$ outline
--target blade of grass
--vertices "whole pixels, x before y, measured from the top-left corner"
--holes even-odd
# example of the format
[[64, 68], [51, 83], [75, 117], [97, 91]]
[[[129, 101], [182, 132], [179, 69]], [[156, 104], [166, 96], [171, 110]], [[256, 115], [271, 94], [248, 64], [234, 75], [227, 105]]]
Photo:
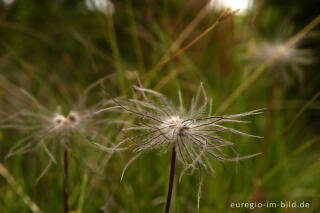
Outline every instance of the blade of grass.
[[103, 24], [105, 37], [110, 46], [115, 62], [115, 66], [117, 70], [118, 76], [118, 80], [119, 86], [122, 92], [124, 92], [126, 87], [126, 80], [124, 70], [122, 63], [122, 60], [116, 36], [113, 19], [112, 16], [103, 17], [103, 16], [99, 14], [99, 16], [101, 19]]
[[51, 47], [55, 47], [54, 44], [53, 40], [46, 34], [37, 30], [33, 29], [30, 27], [23, 26], [23, 25], [11, 22], [6, 22], [2, 20], [0, 22], [0, 27], [2, 28], [20, 32], [27, 34], [33, 37], [38, 40], [43, 42], [51, 46]]
[[42, 83], [43, 81], [41, 77], [37, 74], [37, 70], [29, 63], [21, 57], [18, 54], [14, 49], [5, 42], [1, 40], [0, 41], [0, 45], [2, 45], [15, 59], [30, 75], [31, 77], [35, 79], [50, 96], [55, 98], [56, 97], [54, 93], [48, 86], [49, 85], [45, 83], [45, 84]]
[[186, 51], [194, 45], [201, 39], [205, 36], [217, 26], [217, 25], [233, 15], [235, 13], [239, 11], [237, 10], [232, 11], [231, 9], [226, 9], [226, 10], [221, 13], [221, 14], [214, 23], [198, 36], [182, 48], [173, 54], [169, 57], [161, 61], [144, 75], [143, 75], [141, 79], [143, 80], [154, 74], [154, 72], [155, 72], [161, 68], [180, 55]]
[[82, 213], [83, 207], [84, 202], [85, 198], [86, 189], [88, 180], [88, 175], [86, 171], [83, 177], [81, 188], [81, 190], [78, 203], [77, 212], [78, 213]]
[[[145, 80], [145, 79], [149, 78], [154, 75], [154, 73], [174, 59], [179, 56], [190, 48], [194, 45], [205, 36], [210, 32], [219, 24], [233, 15], [239, 11], [240, 10], [232, 10], [229, 8], [225, 10], [224, 10], [214, 23], [199, 35], [197, 37], [187, 44], [182, 48], [169, 57], [165, 58], [162, 60], [141, 77], [141, 80]], [[121, 94], [125, 94], [129, 92], [130, 90], [130, 88], [128, 88]]]
[[0, 165], [0, 175], [4, 177], [4, 178], [16, 193], [17, 194], [20, 196], [23, 201], [30, 209], [33, 213], [38, 213], [42, 212], [39, 208], [37, 204], [33, 201], [30, 198], [23, 190], [21, 186], [19, 185], [18, 184], [13, 177], [1, 162]]
[[298, 113], [295, 114], [295, 115], [289, 123], [282, 134], [281, 135], [280, 137], [282, 137], [291, 129], [294, 124], [303, 113], [316, 99], [320, 97], [320, 91], [319, 91], [310, 99], [312, 100], [310, 100], [300, 109]]
[[132, 7], [132, 5], [131, 0], [127, 0], [126, 2], [127, 8], [128, 17], [131, 33], [131, 34], [133, 41], [134, 49], [136, 53], [136, 56], [139, 69], [144, 73], [146, 71], [144, 63], [144, 59], [140, 43], [138, 36], [135, 20], [134, 13]]
[[76, 31], [73, 31], [72, 34], [75, 40], [76, 40], [83, 45], [86, 49], [88, 51], [98, 57], [105, 60], [105, 61], [113, 66], [115, 66], [112, 57], [111, 57], [93, 43], [87, 38], [83, 35]]
[[284, 183], [280, 189], [283, 193], [289, 194], [292, 193], [293, 189], [297, 187], [299, 185], [305, 183], [305, 180], [308, 179], [313, 179], [314, 182], [312, 183], [319, 183], [319, 174], [318, 174], [320, 170], [320, 159], [318, 158], [311, 163], [304, 165], [297, 173], [297, 174]]
[[173, 52], [179, 49], [181, 45], [188, 37], [194, 30], [198, 25], [208, 14], [210, 10], [209, 9], [209, 3], [204, 7], [203, 7], [197, 15], [183, 31], [179, 36], [172, 44], [170, 50], [164, 55], [163, 59], [169, 55], [171, 51], [172, 52]]
[[36, 80], [39, 82], [41, 82], [41, 78], [40, 77], [37, 73], [34, 67], [19, 56], [15, 50], [9, 45], [5, 42], [1, 40], [0, 39], [0, 44], [10, 53], [23, 68]]
[[[189, 58], [189, 56], [185, 54], [181, 54], [180, 57], [181, 63], [190, 68], [186, 69], [190, 71], [189, 72], [193, 74], [203, 82], [207, 85], [209, 85], [208, 79], [204, 76], [200, 69], [195, 65], [193, 60]], [[155, 24], [153, 25], [154, 33], [154, 34], [158, 35], [158, 39], [161, 40], [161, 46], [163, 46], [162, 49], [170, 49], [172, 46], [174, 41], [171, 40], [170, 36], [163, 32], [161, 27]], [[150, 86], [151, 82], [155, 80], [156, 72], [154, 72], [153, 75], [148, 77], [148, 79], [144, 80], [144, 84], [147, 88], [148, 87]], [[171, 72], [167, 75], [177, 75], [177, 71], [175, 67], [173, 67], [169, 62], [170, 66], [168, 64], [168, 70]], [[174, 81], [170, 82], [178, 85], [179, 83], [180, 82], [176, 80], [178, 79], [172, 78]], [[170, 51], [164, 55], [161, 60], [162, 60], [167, 57], [168, 54], [170, 54]], [[163, 78], [162, 77], [158, 80], [158, 81]]]
[[173, 78], [174, 79], [177, 78], [178, 75], [185, 72], [186, 69], [183, 67], [179, 67], [175, 69], [174, 72], [172, 72], [168, 75], [161, 79], [154, 88], [155, 91], [161, 91], [162, 87], [163, 88], [171, 82]]
[[273, 177], [276, 173], [278, 171], [287, 164], [288, 160], [292, 159], [294, 157], [304, 151], [310, 147], [314, 144], [320, 141], [320, 137], [316, 137], [304, 143], [294, 151], [285, 159], [281, 162], [275, 167], [265, 175], [261, 182], [261, 185], [263, 185]]
[[268, 181], [272, 180], [272, 177], [274, 177], [274, 175], [284, 167], [287, 165], [288, 161], [292, 159], [298, 155], [299, 154], [306, 150], [314, 144], [318, 142], [319, 142], [320, 138], [319, 136], [317, 136], [308, 141], [304, 143], [296, 149], [269, 171], [264, 175], [264, 176], [252, 190], [251, 189], [250, 197], [252, 197], [253, 193], [260, 187], [264, 186]]

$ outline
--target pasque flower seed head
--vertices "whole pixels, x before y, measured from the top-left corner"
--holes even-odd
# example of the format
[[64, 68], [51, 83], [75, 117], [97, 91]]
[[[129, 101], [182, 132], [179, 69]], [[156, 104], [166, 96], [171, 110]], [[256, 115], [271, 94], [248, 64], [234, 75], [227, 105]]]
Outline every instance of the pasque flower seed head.
[[[181, 94], [179, 91], [179, 98], [180, 106], [176, 107], [162, 94], [155, 91], [141, 87], [133, 87], [138, 92], [133, 99], [125, 100], [114, 100], [123, 110], [137, 116], [138, 120], [138, 125], [124, 129], [128, 131], [135, 131], [137, 135], [130, 137], [129, 136], [119, 143], [112, 151], [114, 151], [127, 142], [133, 142], [134, 150], [137, 154], [127, 163], [123, 170], [121, 181], [126, 170], [130, 164], [144, 153], [151, 150], [159, 150], [160, 154], [168, 151], [170, 147], [174, 149], [177, 154], [178, 160], [183, 164], [184, 168], [180, 176], [180, 180], [184, 173], [190, 169], [192, 171], [197, 170], [201, 172], [201, 167], [214, 171], [210, 161], [210, 156], [219, 161], [236, 161], [256, 156], [261, 153], [240, 157], [234, 146], [234, 143], [228, 141], [220, 134], [230, 132], [239, 135], [253, 137], [257, 137], [229, 127], [225, 124], [230, 123], [247, 123], [249, 121], [239, 120], [239, 118], [262, 113], [262, 110], [255, 110], [241, 114], [218, 116], [211, 115], [211, 104], [208, 104], [208, 99], [204, 88], [201, 83], [195, 96], [192, 100], [189, 109], [185, 108]], [[225, 149], [228, 148], [233, 152], [235, 156], [229, 157]], [[198, 195], [198, 200], [200, 197], [200, 190], [201, 182], [200, 180]], [[135, 98], [139, 96], [143, 99]], [[105, 149], [105, 151], [110, 151], [110, 149]]]
[[[123, 100], [113, 100], [125, 111], [134, 114], [139, 119], [138, 125], [124, 129], [130, 131], [135, 131], [137, 135], [125, 138], [116, 148], [128, 141], [133, 142], [134, 150], [137, 154], [130, 160], [124, 168], [121, 179], [123, 178], [124, 173], [129, 165], [142, 154], [151, 150], [159, 150], [160, 153], [165, 153], [171, 146], [175, 149], [178, 159], [184, 166], [183, 170], [180, 177], [189, 169], [192, 171], [197, 170], [201, 171], [201, 167], [214, 171], [211, 165], [209, 156], [219, 161], [236, 161], [252, 157], [258, 155], [259, 153], [247, 156], [240, 157], [233, 144], [220, 135], [223, 133], [230, 132], [239, 135], [254, 137], [258, 137], [226, 126], [227, 123], [248, 123], [247, 121], [239, 120], [239, 118], [262, 113], [262, 110], [255, 110], [241, 114], [218, 116], [211, 115], [211, 104], [208, 104], [208, 99], [204, 87], [200, 84], [197, 94], [193, 98], [189, 109], [185, 108], [181, 94], [179, 91], [179, 98], [180, 106], [176, 107], [162, 94], [155, 91], [141, 87], [133, 87], [138, 93], [134, 97], [138, 97], [139, 94], [143, 99], [134, 98], [127, 101]], [[229, 157], [224, 148], [228, 148], [233, 152], [235, 156]]]

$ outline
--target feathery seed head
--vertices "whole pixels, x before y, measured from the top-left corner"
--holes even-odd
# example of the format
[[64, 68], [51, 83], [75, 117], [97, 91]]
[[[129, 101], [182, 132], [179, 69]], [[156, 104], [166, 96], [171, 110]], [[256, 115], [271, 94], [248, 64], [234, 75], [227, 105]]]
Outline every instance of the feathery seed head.
[[[263, 113], [260, 109], [240, 114], [221, 116], [215, 116], [211, 115], [211, 104], [208, 104], [206, 93], [201, 83], [196, 94], [192, 100], [190, 109], [185, 109], [180, 91], [179, 96], [180, 106], [177, 108], [162, 94], [152, 90], [140, 87], [134, 87], [140, 94], [142, 100], [135, 98], [128, 101], [114, 100], [122, 109], [135, 115], [141, 120], [139, 125], [127, 128], [127, 130], [132, 130], [137, 132], [137, 136], [129, 137], [122, 141], [113, 149], [107, 149], [100, 146], [104, 151], [111, 151], [120, 150], [120, 146], [128, 141], [132, 141], [135, 147], [134, 151], [138, 153], [125, 165], [121, 177], [121, 181], [126, 170], [130, 164], [144, 153], [150, 150], [160, 150], [160, 154], [166, 152], [173, 147], [179, 161], [183, 164], [184, 168], [180, 176], [180, 180], [184, 173], [189, 170], [193, 171], [198, 170], [201, 177], [201, 167], [213, 171], [209, 157], [212, 157], [219, 161], [236, 161], [256, 156], [256, 154], [240, 157], [233, 144], [222, 137], [220, 134], [226, 132], [230, 132], [235, 134], [253, 137], [257, 137], [223, 125], [225, 123], [248, 123], [237, 118]], [[224, 148], [228, 148], [234, 153], [235, 157], [229, 157]], [[198, 190], [198, 208], [200, 196], [202, 179], [200, 176], [200, 182]], [[132, 147], [130, 146], [122, 150]], [[138, 95], [133, 96], [138, 98]]]
[[[259, 42], [253, 42], [249, 49], [247, 57], [255, 64], [259, 65], [276, 56], [274, 63], [271, 65], [270, 70], [275, 75], [286, 83], [288, 84], [292, 83], [294, 78], [298, 79], [301, 84], [304, 78], [304, 74], [302, 70], [302, 67], [312, 64], [315, 60], [313, 52], [309, 49], [305, 48], [300, 48], [298, 44], [288, 47], [286, 46], [286, 42], [279, 41], [275, 42], [265, 41]], [[294, 75], [290, 75], [291, 72]]]
[[61, 114], [56, 113], [52, 119], [52, 122], [55, 127], [56, 130], [70, 130], [73, 128], [77, 128], [83, 121], [78, 113], [72, 111], [72, 112], [69, 113], [67, 117], [66, 117]]
[[184, 130], [185, 131], [189, 128], [183, 121], [179, 116], [174, 116], [166, 119], [165, 119], [161, 125], [162, 130], [163, 128], [163, 133], [169, 138], [174, 139], [179, 136], [184, 134]]
[[59, 128], [63, 126], [65, 121], [65, 117], [64, 116], [60, 114], [57, 114], [53, 117], [52, 122], [54, 126], [55, 124], [57, 128]]
[[[211, 115], [211, 105], [208, 104], [205, 91], [201, 83], [196, 95], [192, 100], [189, 110], [184, 107], [182, 96], [179, 92], [180, 106], [176, 108], [164, 95], [152, 90], [140, 87], [134, 87], [140, 94], [143, 100], [135, 99], [131, 99], [127, 102], [115, 100], [116, 103], [125, 110], [139, 117], [141, 121], [139, 125], [127, 128], [127, 130], [137, 131], [138, 135], [126, 139], [129, 141], [133, 141], [139, 156], [146, 151], [160, 149], [162, 153], [167, 151], [170, 147], [174, 147], [176, 151], [178, 159], [184, 166], [186, 170], [191, 169], [198, 169], [202, 166], [208, 169], [213, 170], [210, 163], [209, 156], [221, 161], [235, 161], [254, 156], [254, 155], [240, 157], [235, 149], [233, 144], [220, 135], [226, 132], [231, 132], [235, 134], [253, 137], [257, 137], [223, 125], [231, 122], [236, 123], [246, 123], [246, 121], [236, 119], [243, 117], [262, 113], [260, 109], [249, 112], [240, 114], [223, 116], [215, 116]], [[235, 155], [234, 157], [228, 157], [223, 147], [231, 149]]]
[[[103, 133], [104, 128], [109, 124], [117, 122], [117, 120], [112, 120], [103, 116], [105, 112], [116, 110], [117, 107], [113, 107], [113, 102], [103, 100], [93, 105], [88, 104], [87, 98], [92, 89], [102, 85], [100, 84], [106, 79], [103, 78], [88, 87], [79, 97], [80, 97], [76, 103], [74, 109], [68, 112], [67, 116], [63, 115], [59, 107], [53, 112], [43, 105], [34, 97], [26, 91], [16, 87], [12, 84], [7, 83], [2, 85], [6, 92], [14, 91], [11, 101], [19, 100], [19, 110], [14, 113], [1, 113], [5, 118], [0, 120], [0, 129], [15, 129], [24, 135], [10, 150], [6, 157], [33, 151], [40, 146], [46, 151], [52, 162], [56, 162], [54, 156], [54, 152], [57, 141], [61, 141], [67, 134], [68, 138], [77, 137], [77, 143], [72, 143], [72, 146], [80, 146], [79, 140], [85, 142], [84, 144], [90, 145], [93, 142], [103, 142], [109, 145], [111, 142]], [[71, 143], [67, 143], [70, 145], [63, 144], [67, 146], [71, 146]], [[2, 83], [2, 79], [0, 75], [0, 83]]]

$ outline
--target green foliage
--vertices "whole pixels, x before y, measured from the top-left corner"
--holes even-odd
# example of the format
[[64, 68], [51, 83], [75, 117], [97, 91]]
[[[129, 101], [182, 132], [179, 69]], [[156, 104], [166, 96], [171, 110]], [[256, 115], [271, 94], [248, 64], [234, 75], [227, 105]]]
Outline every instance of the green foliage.
[[[171, 47], [174, 42], [204, 7], [206, 1], [149, 1], [114, 1], [115, 15], [109, 16], [87, 10], [83, 1], [49, 0], [45, 1], [27, 0], [17, 0], [11, 5], [0, 4], [0, 72], [17, 85], [27, 90], [50, 109], [55, 110], [55, 105], [70, 106], [80, 92], [97, 79], [110, 74], [114, 75], [105, 86], [108, 97], [116, 97], [129, 94], [131, 85], [136, 85], [137, 73], [145, 87], [164, 93], [170, 99], [178, 105], [178, 92], [180, 88], [188, 105], [202, 81], [208, 94], [213, 100], [213, 113], [217, 111], [240, 85], [245, 84], [248, 77], [257, 67], [252, 68], [244, 56], [251, 40], [268, 31], [272, 36], [286, 16], [278, 0], [269, 5], [267, 1], [244, 16], [235, 16], [221, 23], [192, 47], [151, 74], [146, 76], [158, 63], [172, 55]], [[252, 202], [264, 200], [269, 202], [292, 201], [310, 202], [311, 207], [307, 209], [262, 208], [261, 212], [315, 212], [320, 210], [320, 190], [319, 173], [320, 169], [319, 144], [319, 103], [317, 99], [290, 124], [301, 108], [318, 93], [320, 82], [319, 73], [316, 64], [304, 68], [305, 83], [302, 89], [297, 82], [287, 87], [280, 81], [275, 95], [271, 92], [275, 81], [271, 72], [265, 72], [248, 84], [247, 88], [224, 110], [224, 114], [233, 114], [268, 107], [265, 114], [251, 118], [251, 124], [240, 130], [265, 138], [259, 140], [228, 134], [227, 138], [235, 142], [241, 156], [268, 150], [264, 155], [239, 162], [237, 172], [235, 163], [223, 163], [213, 162], [216, 173], [205, 172], [199, 212], [249, 212], [246, 208], [230, 209], [230, 202]], [[117, 153], [105, 164], [108, 154], [97, 149], [87, 150], [83, 153], [75, 148], [74, 156], [70, 161], [70, 208], [78, 213], [97, 212], [102, 208], [107, 212], [163, 212], [169, 178], [170, 154], [159, 155], [153, 151], [145, 154], [127, 169], [124, 179], [120, 182], [122, 169], [135, 153], [128, 152]], [[4, 156], [19, 138], [12, 130], [0, 130], [0, 160], [24, 191], [43, 212], [63, 212], [63, 171], [61, 158], [36, 185], [35, 182], [48, 161], [45, 151], [21, 155], [4, 160]], [[178, 165], [172, 205], [173, 212], [197, 212], [198, 174], [185, 175], [179, 184], [178, 179], [182, 166]], [[4, 177], [0, 176], [0, 213], [30, 212], [29, 208]], [[198, 23], [178, 48], [182, 48], [215, 22], [220, 13], [210, 11]], [[299, 19], [299, 24], [291, 29], [293, 35], [315, 18], [317, 14], [309, 19]], [[105, 133], [111, 140], [118, 142], [119, 129], [106, 128]], [[313, 4], [320, 7], [311, 1], [294, 1], [294, 5]], [[307, 6], [296, 13], [310, 15]], [[92, 170], [87, 164], [98, 168], [99, 172]], [[0, 102], [5, 94], [0, 89]], [[291, 128], [283, 134], [289, 123]], [[89, 97], [93, 103], [97, 97]], [[264, 147], [268, 138], [268, 148]]]

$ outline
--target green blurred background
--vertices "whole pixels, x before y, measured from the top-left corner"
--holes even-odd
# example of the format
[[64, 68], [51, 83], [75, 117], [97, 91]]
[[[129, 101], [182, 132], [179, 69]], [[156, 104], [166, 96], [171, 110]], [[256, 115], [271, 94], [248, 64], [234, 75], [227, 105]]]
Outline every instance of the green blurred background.
[[[160, 61], [169, 56], [172, 44], [195, 18], [200, 16], [207, 1], [203, 0], [113, 0], [114, 15], [88, 9], [85, 1], [75, 0], [17, 0], [13, 1], [0, 1], [0, 72], [17, 85], [27, 90], [53, 111], [58, 104], [66, 107], [73, 104], [80, 92], [93, 82], [106, 75], [115, 74], [105, 86], [107, 93], [114, 97], [126, 94], [131, 85], [136, 84], [136, 71], [142, 80], [144, 86], [162, 92], [175, 102], [180, 88], [186, 101], [190, 102], [200, 82], [204, 83], [207, 93], [213, 100], [213, 110], [216, 111], [259, 65], [253, 66], [246, 56], [251, 41], [258, 39], [273, 39], [283, 36], [279, 32], [286, 31], [290, 38], [320, 14], [320, 3], [314, 0], [262, 0], [254, 2], [252, 8], [242, 15], [236, 15], [220, 24], [192, 47], [164, 66], [145, 77]], [[199, 212], [320, 212], [320, 147], [319, 143], [320, 109], [319, 100], [314, 101], [286, 134], [282, 134], [296, 114], [320, 90], [319, 59], [319, 26], [305, 37], [301, 45], [312, 50], [315, 56], [314, 64], [302, 67], [305, 78], [303, 84], [297, 82], [287, 85], [279, 80], [275, 89], [272, 71], [266, 71], [256, 80], [225, 110], [226, 114], [238, 113], [271, 106], [263, 115], [252, 117], [252, 124], [242, 126], [243, 130], [251, 134], [265, 136], [259, 140], [227, 134], [228, 139], [237, 143], [236, 147], [241, 156], [264, 151], [264, 155], [239, 162], [237, 173], [234, 163], [213, 163], [217, 174], [205, 173]], [[84, 157], [102, 169], [99, 175], [84, 167], [80, 158], [73, 158], [70, 163], [70, 209], [78, 212], [162, 212], [167, 189], [170, 153], [159, 155], [153, 152], [144, 155], [128, 168], [124, 180], [120, 183], [121, 170], [133, 154], [129, 152], [115, 155], [107, 165], [102, 165], [107, 154], [97, 150], [91, 150]], [[0, 131], [0, 160], [28, 196], [45, 212], [62, 212], [63, 202], [63, 180], [61, 163], [52, 167], [39, 183], [34, 182], [46, 165], [47, 157], [44, 151], [13, 157], [4, 161], [4, 157], [17, 138], [13, 131]], [[175, 182], [173, 212], [197, 212], [197, 196], [198, 174], [182, 178], [181, 183]], [[0, 176], [0, 212], [30, 212], [29, 208], [6, 180]], [[230, 202], [278, 202], [283, 201], [310, 202], [310, 208], [264, 208], [252, 210], [244, 208], [230, 208]], [[220, 12], [213, 9], [204, 14], [180, 45], [184, 46], [214, 23]], [[108, 137], [114, 140], [119, 132], [105, 130]], [[179, 164], [178, 172], [182, 170]]]

